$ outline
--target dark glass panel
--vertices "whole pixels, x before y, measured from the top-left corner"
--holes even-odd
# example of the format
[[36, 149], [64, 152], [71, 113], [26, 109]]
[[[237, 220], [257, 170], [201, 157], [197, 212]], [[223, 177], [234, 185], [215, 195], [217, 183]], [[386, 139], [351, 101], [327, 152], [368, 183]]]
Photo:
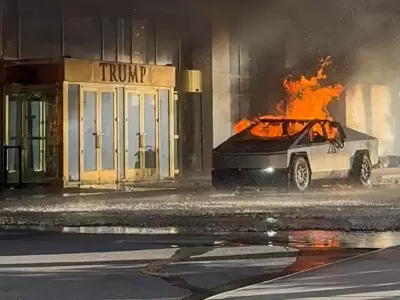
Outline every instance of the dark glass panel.
[[20, 0], [21, 36], [21, 57], [26, 59], [39, 58], [46, 58], [61, 57], [61, 7], [60, 2], [52, 0], [39, 0], [35, 1], [27, 0]]
[[102, 37], [101, 7], [94, 2], [90, 1], [85, 1], [84, 3], [73, 1], [65, 1], [64, 8], [64, 30], [65, 56], [69, 56], [75, 58], [99, 60], [101, 59]]
[[3, 30], [3, 53], [5, 59], [15, 59], [19, 57], [18, 49], [19, 45], [18, 36], [18, 1], [14, 0], [4, 0], [3, 7], [3, 22], [4, 26]]

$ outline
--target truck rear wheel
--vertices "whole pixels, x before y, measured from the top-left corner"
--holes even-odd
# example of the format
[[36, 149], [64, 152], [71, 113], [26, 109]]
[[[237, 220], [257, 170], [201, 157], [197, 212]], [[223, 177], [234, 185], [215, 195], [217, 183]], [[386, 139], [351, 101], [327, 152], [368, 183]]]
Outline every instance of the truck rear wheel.
[[306, 159], [305, 158], [301, 156], [296, 156], [293, 160], [290, 177], [291, 185], [292, 186], [299, 191], [302, 192], [308, 189], [309, 186], [311, 181], [311, 171], [308, 164]]
[[366, 153], [361, 153], [356, 155], [356, 157], [354, 161], [352, 173], [352, 178], [357, 185], [363, 187], [370, 187], [371, 185], [372, 171], [372, 165], [371, 161], [369, 157]]

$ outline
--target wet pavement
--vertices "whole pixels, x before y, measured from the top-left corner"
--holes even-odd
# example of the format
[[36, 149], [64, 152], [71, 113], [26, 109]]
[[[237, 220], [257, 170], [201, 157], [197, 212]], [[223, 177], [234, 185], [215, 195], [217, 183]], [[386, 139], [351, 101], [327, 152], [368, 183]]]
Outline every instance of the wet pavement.
[[136, 227], [138, 231], [150, 228], [196, 234], [205, 232], [226, 231], [249, 232], [266, 232], [270, 230], [301, 230], [306, 229], [352, 231], [395, 231], [400, 229], [400, 186], [384, 187], [377, 187], [369, 189], [356, 189], [346, 186], [313, 189], [305, 193], [288, 192], [283, 190], [244, 190], [233, 193], [219, 193], [212, 191], [195, 189], [178, 193], [158, 194], [143, 196], [128, 193], [116, 195], [110, 194], [60, 198], [35, 198], [4, 201], [0, 201], [0, 223], [4, 226], [39, 226], [43, 228], [61, 231], [63, 227], [96, 226], [123, 226]]
[[400, 247], [393, 247], [363, 254], [321, 267], [302, 272], [287, 275], [287, 276], [264, 282], [214, 296], [207, 299], [256, 300], [266, 299], [285, 300], [291, 299], [302, 300], [310, 299], [317, 300], [336, 300], [347, 299], [368, 300], [372, 299], [391, 300], [400, 299], [400, 283], [398, 279], [400, 275]]
[[384, 247], [400, 244], [400, 233], [353, 233], [313, 231], [295, 231], [260, 234], [215, 233], [211, 235], [149, 234], [136, 235], [128, 234], [67, 234], [26, 231], [2, 231], [0, 235], [0, 299], [9, 300], [20, 299], [29, 300], [66, 299], [70, 300], [107, 299], [203, 299], [217, 294], [328, 264]]
[[178, 194], [196, 191], [212, 190], [210, 176], [202, 176], [196, 176], [189, 179], [169, 180], [150, 182], [139, 182], [112, 184], [90, 185], [82, 185], [67, 187], [51, 186], [53, 185], [23, 184], [20, 186], [6, 188], [0, 192], [0, 200], [25, 200], [40, 199], [45, 198], [49, 200], [59, 200], [67, 198], [79, 198], [83, 197], [94, 198], [103, 196], [120, 197], [128, 194], [137, 197], [172, 194], [170, 193]]

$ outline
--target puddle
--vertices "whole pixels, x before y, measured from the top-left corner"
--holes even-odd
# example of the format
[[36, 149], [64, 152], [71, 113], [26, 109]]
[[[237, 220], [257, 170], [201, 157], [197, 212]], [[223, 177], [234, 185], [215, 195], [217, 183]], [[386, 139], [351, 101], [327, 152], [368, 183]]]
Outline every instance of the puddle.
[[[216, 232], [205, 236], [213, 237], [233, 243], [242, 244], [255, 244], [282, 245], [304, 250], [366, 249], [380, 249], [400, 245], [400, 232], [353, 232], [331, 231], [314, 230], [294, 231], [277, 231], [270, 230], [263, 233], [242, 233]], [[189, 236], [200, 236], [193, 233], [181, 231], [178, 227], [134, 227], [112, 226], [87, 226], [85, 227], [64, 227], [61, 229], [62, 233], [79, 234], [110, 234], [129, 235], [170, 236], [175, 236], [175, 238]]]
[[134, 235], [172, 235], [179, 234], [179, 229], [176, 227], [153, 227], [149, 228], [141, 227], [133, 227], [111, 226], [84, 226], [80, 227], [62, 227], [62, 233], [68, 233], [91, 234], [111, 234]]
[[304, 231], [283, 231], [279, 232], [269, 231], [263, 234], [255, 233], [249, 233], [241, 235], [236, 235], [236, 240], [246, 243], [259, 243], [262, 241], [272, 244], [280, 244], [299, 249], [308, 250], [306, 249], [324, 250], [347, 249], [380, 249], [400, 245], [400, 232], [352, 232], [330, 231], [306, 230]]

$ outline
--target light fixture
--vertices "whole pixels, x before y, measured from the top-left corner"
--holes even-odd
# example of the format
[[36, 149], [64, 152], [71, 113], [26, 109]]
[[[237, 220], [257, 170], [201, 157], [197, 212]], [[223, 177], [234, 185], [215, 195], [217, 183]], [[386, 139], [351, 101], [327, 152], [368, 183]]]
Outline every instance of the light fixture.
[[274, 172], [274, 168], [270, 167], [263, 169], [263, 172], [268, 173], [273, 173]]

